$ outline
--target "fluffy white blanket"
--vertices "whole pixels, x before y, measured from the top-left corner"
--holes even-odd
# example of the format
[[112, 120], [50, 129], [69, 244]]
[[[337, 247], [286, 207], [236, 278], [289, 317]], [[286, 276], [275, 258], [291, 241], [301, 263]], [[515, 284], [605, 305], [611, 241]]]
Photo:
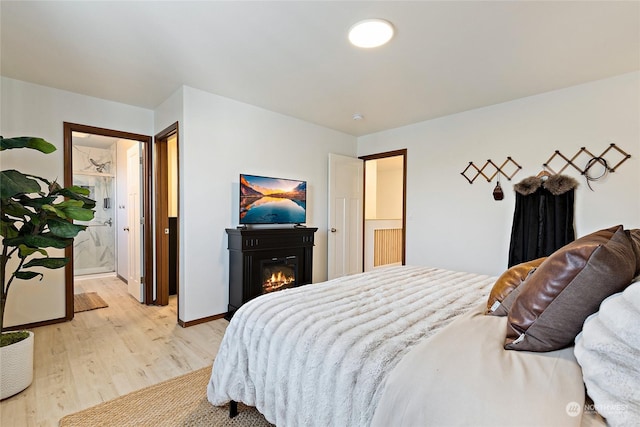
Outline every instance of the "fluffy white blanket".
[[597, 411], [606, 418], [609, 426], [630, 426], [640, 424], [640, 281], [628, 286], [625, 291], [611, 296], [603, 301], [598, 312], [586, 319], [582, 332], [576, 337], [574, 353], [581, 367], [588, 394], [593, 400]]
[[215, 361], [207, 391], [208, 399], [213, 405], [223, 405], [232, 400], [256, 407], [269, 422], [282, 426], [369, 426], [389, 372], [415, 344], [436, 332], [454, 318], [486, 298], [496, 278], [423, 267], [399, 266], [379, 269], [370, 272], [268, 294], [252, 300], [237, 311], [227, 329]]

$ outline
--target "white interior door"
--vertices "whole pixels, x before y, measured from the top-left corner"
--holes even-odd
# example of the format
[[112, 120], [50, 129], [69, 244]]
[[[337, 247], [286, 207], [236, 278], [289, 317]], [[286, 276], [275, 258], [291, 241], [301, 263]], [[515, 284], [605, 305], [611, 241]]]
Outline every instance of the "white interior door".
[[328, 223], [328, 279], [361, 272], [363, 264], [363, 239], [362, 235], [363, 225], [363, 161], [359, 159], [330, 153], [329, 157], [328, 214], [329, 218]]
[[135, 144], [134, 146], [127, 150], [127, 167], [128, 223], [129, 237], [128, 242], [129, 266], [128, 289], [129, 293], [140, 302], [143, 302], [143, 298], [142, 285], [140, 280], [141, 276], [141, 231], [140, 175], [141, 171], [140, 164], [140, 151], [139, 144]]

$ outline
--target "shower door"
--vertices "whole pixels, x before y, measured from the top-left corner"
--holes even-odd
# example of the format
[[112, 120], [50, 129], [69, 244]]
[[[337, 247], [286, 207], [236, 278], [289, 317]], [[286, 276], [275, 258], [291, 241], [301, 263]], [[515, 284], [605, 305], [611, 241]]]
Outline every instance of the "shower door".
[[86, 231], [79, 234], [74, 241], [74, 276], [82, 275], [115, 272], [116, 253], [114, 216], [115, 186], [115, 144], [107, 148], [99, 148], [79, 145], [74, 143], [72, 160], [73, 166], [73, 181], [74, 185], [86, 188], [90, 191], [89, 197], [96, 201], [94, 220], [87, 222], [77, 221], [75, 223], [88, 226]]

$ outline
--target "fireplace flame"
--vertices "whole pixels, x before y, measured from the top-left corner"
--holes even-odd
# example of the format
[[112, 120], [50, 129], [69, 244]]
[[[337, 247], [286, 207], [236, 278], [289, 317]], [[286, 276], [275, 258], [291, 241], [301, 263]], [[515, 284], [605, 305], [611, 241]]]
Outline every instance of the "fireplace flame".
[[291, 276], [287, 276], [280, 271], [276, 272], [278, 273], [273, 273], [270, 278], [265, 281], [263, 285], [263, 291], [266, 293], [274, 291], [279, 289], [283, 287], [294, 283], [295, 277]]

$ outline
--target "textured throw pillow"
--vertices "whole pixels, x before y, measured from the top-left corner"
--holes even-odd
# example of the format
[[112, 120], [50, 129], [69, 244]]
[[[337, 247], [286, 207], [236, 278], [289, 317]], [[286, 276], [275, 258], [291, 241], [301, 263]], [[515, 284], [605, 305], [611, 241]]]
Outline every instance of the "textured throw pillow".
[[588, 394], [592, 399], [598, 412], [605, 417], [608, 426], [637, 426], [640, 419], [640, 372], [638, 368], [638, 357], [640, 350], [640, 282], [634, 282], [621, 293], [614, 294], [603, 301], [598, 311], [586, 319], [582, 330], [575, 340], [574, 354], [581, 367]]
[[495, 315], [503, 316], [508, 313], [508, 309], [500, 308], [503, 301], [510, 293], [524, 282], [528, 275], [544, 261], [547, 257], [543, 257], [537, 259], [519, 264], [512, 267], [505, 271], [496, 281], [490, 293], [487, 303], [487, 313]]
[[636, 258], [636, 267], [635, 276], [640, 275], [640, 229], [634, 229], [626, 231], [631, 241], [632, 245]]
[[601, 302], [608, 296], [621, 291], [631, 282], [637, 269], [635, 253], [630, 235], [625, 232], [621, 225], [587, 235], [559, 249], [545, 260], [519, 289], [519, 295], [515, 299], [508, 315], [507, 334], [504, 349], [536, 351], [543, 352], [555, 350], [571, 345], [582, 327], [584, 320], [591, 314], [596, 312]]
[[[491, 314], [495, 316], [507, 316], [514, 302], [520, 294], [521, 290], [525, 287], [526, 279], [525, 282], [521, 285], [516, 288], [511, 292], [507, 296], [500, 304]], [[535, 270], [530, 271], [530, 276], [532, 275]]]

